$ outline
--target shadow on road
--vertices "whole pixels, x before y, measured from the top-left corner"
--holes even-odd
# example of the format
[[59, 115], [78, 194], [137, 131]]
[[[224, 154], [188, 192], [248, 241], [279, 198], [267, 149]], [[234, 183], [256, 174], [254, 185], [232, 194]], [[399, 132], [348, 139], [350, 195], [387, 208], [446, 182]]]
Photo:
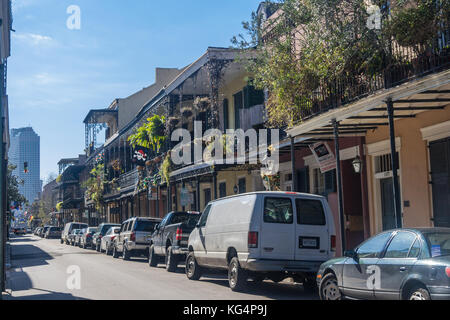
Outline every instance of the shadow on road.
[[[90, 300], [83, 298], [77, 297], [67, 293], [55, 292], [37, 288], [29, 288], [32, 290], [36, 292], [37, 292], [37, 294], [29, 295], [21, 297], [21, 296], [16, 297], [7, 295], [3, 297], [6, 300]], [[41, 293], [38, 292], [43, 292]]]
[[29, 267], [33, 266], [46, 265], [48, 264], [47, 260], [51, 260], [54, 258], [46, 252], [34, 245], [30, 244], [22, 244], [16, 243], [11, 246], [11, 258], [12, 266]]

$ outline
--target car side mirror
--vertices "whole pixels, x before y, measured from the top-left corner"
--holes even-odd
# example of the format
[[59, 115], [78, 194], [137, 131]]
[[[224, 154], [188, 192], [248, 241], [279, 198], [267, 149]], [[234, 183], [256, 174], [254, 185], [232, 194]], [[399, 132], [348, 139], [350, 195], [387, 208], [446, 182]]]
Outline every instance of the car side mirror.
[[347, 250], [349, 251], [345, 251], [344, 254], [345, 257], [352, 258], [355, 260], [357, 260], [358, 256], [356, 251], [352, 250]]

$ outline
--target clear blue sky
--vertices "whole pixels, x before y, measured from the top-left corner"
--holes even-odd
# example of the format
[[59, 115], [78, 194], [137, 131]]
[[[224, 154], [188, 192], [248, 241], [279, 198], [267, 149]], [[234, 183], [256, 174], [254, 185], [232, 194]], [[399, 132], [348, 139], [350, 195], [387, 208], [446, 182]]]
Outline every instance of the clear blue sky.
[[[82, 122], [89, 109], [107, 107], [116, 98], [125, 97], [154, 82], [154, 67], [182, 67], [192, 62], [202, 55], [208, 46], [229, 47], [231, 37], [242, 31], [241, 21], [250, 19], [251, 12], [257, 9], [260, 0], [134, 0], [130, 1], [112, 0], [13, 0], [13, 20], [12, 53], [8, 63], [8, 87], [11, 128], [31, 125], [41, 137], [41, 176], [44, 180], [50, 172], [57, 172], [57, 163], [60, 158], [76, 156], [84, 150], [84, 127]], [[69, 5], [78, 5], [81, 10], [81, 30], [69, 30], [65, 25], [69, 16], [66, 12]]]

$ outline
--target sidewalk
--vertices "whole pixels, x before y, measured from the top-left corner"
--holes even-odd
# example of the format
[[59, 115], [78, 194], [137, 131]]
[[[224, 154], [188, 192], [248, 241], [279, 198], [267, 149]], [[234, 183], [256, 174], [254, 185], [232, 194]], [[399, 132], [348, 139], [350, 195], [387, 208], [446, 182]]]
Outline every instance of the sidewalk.
[[[6, 243], [5, 258], [5, 264], [6, 282], [5, 286], [6, 288], [6, 292], [1, 293], [2, 295], [1, 299], [3, 300], [9, 296], [10, 287], [9, 282], [9, 275], [11, 267], [11, 245], [8, 240]], [[1, 292], [1, 288], [0, 290]]]

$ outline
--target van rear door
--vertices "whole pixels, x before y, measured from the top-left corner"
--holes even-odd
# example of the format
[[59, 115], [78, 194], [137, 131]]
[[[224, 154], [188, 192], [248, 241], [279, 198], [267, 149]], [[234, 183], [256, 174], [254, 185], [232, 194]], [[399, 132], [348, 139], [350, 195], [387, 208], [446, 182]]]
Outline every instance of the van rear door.
[[295, 242], [295, 260], [302, 260], [323, 261], [328, 260], [331, 241], [329, 234], [329, 230], [328, 226], [330, 222], [327, 218], [326, 211], [321, 199], [307, 198], [295, 198], [296, 217], [295, 226], [296, 239]]
[[263, 214], [261, 228], [261, 234], [259, 235], [261, 252], [261, 257], [264, 259], [283, 260], [294, 260], [295, 252], [294, 244], [295, 242], [295, 229], [292, 198], [288, 197], [268, 196], [263, 198]]

